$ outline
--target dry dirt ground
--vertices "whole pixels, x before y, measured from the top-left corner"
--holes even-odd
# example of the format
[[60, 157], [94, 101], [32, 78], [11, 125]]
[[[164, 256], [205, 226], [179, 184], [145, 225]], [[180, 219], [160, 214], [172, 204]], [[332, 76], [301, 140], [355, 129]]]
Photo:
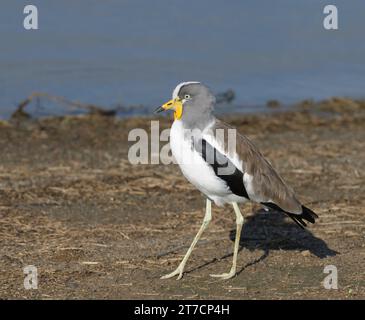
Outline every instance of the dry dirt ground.
[[[320, 219], [306, 230], [302, 230], [280, 213], [274, 212], [264, 213], [257, 204], [241, 206], [245, 219], [238, 261], [239, 273], [235, 278], [225, 281], [213, 279], [208, 274], [227, 272], [231, 264], [235, 225], [232, 207], [213, 207], [213, 221], [194, 251], [187, 265], [186, 273], [182, 280], [159, 280], [160, 276], [173, 270], [183, 256], [200, 226], [204, 214], [205, 200], [184, 178], [176, 165], [131, 165], [127, 160], [128, 146], [127, 136], [130, 129], [137, 127], [149, 129], [151, 118], [138, 118], [125, 120], [99, 116], [65, 117], [28, 121], [1, 122], [0, 130], [0, 298], [71, 299], [91, 298], [134, 299], [300, 299], [318, 298], [365, 299], [365, 180], [364, 175], [365, 151], [364, 105], [339, 99], [334, 101], [334, 105], [311, 106], [311, 102], [303, 103], [300, 110], [269, 115], [231, 116], [224, 118], [253, 140], [297, 193], [302, 202], [318, 213]], [[338, 290], [328, 290], [323, 287], [324, 269], [328, 265], [336, 265], [338, 272]], [[23, 268], [31, 264], [38, 268], [38, 290], [25, 290]], [[161, 129], [169, 126], [172, 121], [168, 118], [161, 118]]]

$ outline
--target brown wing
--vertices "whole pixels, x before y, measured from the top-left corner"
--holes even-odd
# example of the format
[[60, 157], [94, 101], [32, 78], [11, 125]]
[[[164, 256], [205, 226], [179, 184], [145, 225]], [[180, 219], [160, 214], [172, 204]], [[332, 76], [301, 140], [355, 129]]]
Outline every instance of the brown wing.
[[284, 181], [260, 152], [256, 146], [246, 137], [236, 132], [236, 146], [228, 145], [228, 129], [234, 129], [218, 119], [212, 129], [214, 133], [218, 129], [224, 130], [224, 140], [218, 138], [222, 135], [214, 135], [223, 149], [230, 157], [234, 157], [235, 152], [242, 162], [242, 168], [237, 168], [252, 176], [252, 186], [255, 198], [260, 199], [260, 202], [272, 202], [285, 212], [296, 214], [302, 214], [302, 207], [300, 203], [296, 198], [294, 192]]

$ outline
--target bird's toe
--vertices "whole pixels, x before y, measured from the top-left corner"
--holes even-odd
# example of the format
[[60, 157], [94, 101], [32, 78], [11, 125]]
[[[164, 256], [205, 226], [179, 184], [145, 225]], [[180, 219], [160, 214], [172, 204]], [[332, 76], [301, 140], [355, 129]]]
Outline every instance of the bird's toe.
[[177, 280], [180, 280], [182, 278], [183, 274], [183, 270], [180, 270], [180, 268], [178, 268], [172, 272], [161, 277], [160, 279], [168, 279], [173, 277], [177, 275], [178, 275]]
[[210, 274], [211, 277], [215, 278], [219, 278], [223, 280], [226, 280], [231, 278], [235, 276], [237, 274], [234, 272], [228, 272], [230, 273], [216, 274]]

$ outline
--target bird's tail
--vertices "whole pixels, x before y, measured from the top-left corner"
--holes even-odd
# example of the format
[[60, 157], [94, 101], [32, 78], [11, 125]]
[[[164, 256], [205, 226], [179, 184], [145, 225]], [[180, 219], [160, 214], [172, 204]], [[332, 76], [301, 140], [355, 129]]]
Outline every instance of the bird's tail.
[[313, 224], [314, 222], [315, 224], [315, 219], [318, 218], [318, 215], [310, 209], [302, 205], [302, 213], [298, 215], [299, 214], [295, 214], [284, 211], [290, 218], [302, 228], [306, 227], [307, 225], [305, 221], [307, 221]]
[[283, 212], [289, 216], [296, 224], [302, 228], [306, 227], [307, 225], [305, 221], [307, 221], [311, 223], [315, 223], [315, 219], [318, 218], [318, 215], [308, 208], [302, 205], [302, 213], [300, 214], [296, 214], [285, 211], [275, 204], [270, 202], [262, 202], [261, 204], [265, 205], [265, 206], [278, 211]]

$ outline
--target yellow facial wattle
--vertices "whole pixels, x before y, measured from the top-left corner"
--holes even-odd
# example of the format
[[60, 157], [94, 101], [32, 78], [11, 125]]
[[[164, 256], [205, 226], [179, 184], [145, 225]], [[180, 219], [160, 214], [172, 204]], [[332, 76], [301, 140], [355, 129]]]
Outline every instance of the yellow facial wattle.
[[178, 105], [177, 103], [174, 113], [174, 120], [180, 120], [182, 116], [183, 110], [183, 106], [181, 102], [180, 101]]

